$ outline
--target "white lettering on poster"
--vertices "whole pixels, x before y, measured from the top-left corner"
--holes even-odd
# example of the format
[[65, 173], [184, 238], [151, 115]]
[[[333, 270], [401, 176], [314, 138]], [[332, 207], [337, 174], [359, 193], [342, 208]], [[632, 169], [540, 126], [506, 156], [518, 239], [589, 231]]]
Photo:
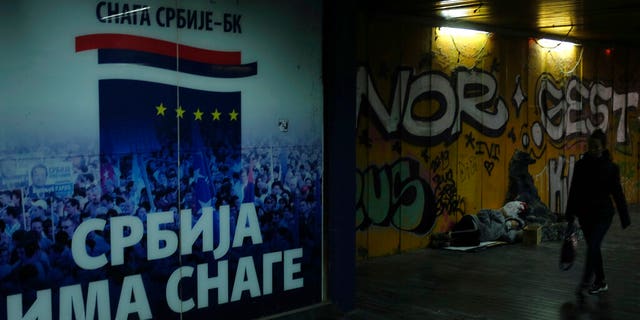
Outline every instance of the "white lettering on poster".
[[[169, 277], [165, 287], [166, 302], [170, 309], [177, 313], [209, 307], [209, 296], [213, 291], [217, 296], [217, 305], [271, 294], [274, 286], [273, 279], [282, 279], [282, 289], [286, 291], [304, 287], [304, 279], [300, 277], [302, 266], [303, 248], [296, 248], [282, 251], [262, 253], [262, 257], [244, 256], [238, 258], [237, 263], [229, 264], [229, 260], [219, 260], [229, 252], [230, 247], [241, 247], [263, 243], [254, 203], [245, 203], [240, 207], [232, 241], [231, 236], [230, 206], [220, 206], [218, 229], [214, 231], [214, 208], [204, 208], [198, 220], [194, 221], [190, 210], [183, 210], [180, 215], [180, 231], [175, 231], [164, 227], [175, 222], [172, 212], [149, 213], [146, 220], [147, 260], [157, 260], [177, 254], [184, 255], [191, 254], [194, 242], [202, 240], [202, 252], [211, 252], [216, 260], [214, 271], [209, 269], [213, 266], [208, 263], [202, 263], [195, 266], [182, 266], [174, 270]], [[52, 319], [53, 303], [59, 303], [59, 318], [94, 319], [123, 319], [133, 315], [140, 319], [149, 319], [153, 317], [142, 274], [125, 276], [121, 286], [106, 279], [89, 282], [84, 292], [82, 283], [61, 287], [55, 295], [50, 288], [37, 291], [36, 299], [25, 309], [23, 305], [23, 294], [9, 295], [7, 299], [7, 320]], [[145, 239], [145, 223], [136, 216], [118, 216], [108, 220], [95, 218], [86, 220], [79, 225], [74, 233], [71, 244], [73, 261], [82, 269], [93, 270], [109, 265], [116, 266], [124, 264], [126, 250], [135, 246]], [[110, 226], [111, 249], [109, 258], [106, 253], [91, 255], [86, 244], [92, 233], [105, 230], [108, 222]], [[198, 289], [191, 294], [180, 291], [181, 281], [192, 278]], [[111, 309], [112, 303], [109, 291], [120, 290], [115, 311]], [[218, 247], [214, 248], [214, 236], [217, 230], [219, 238]], [[257, 273], [256, 261], [261, 262], [262, 272]], [[274, 277], [275, 269], [282, 273], [278, 277]], [[230, 273], [229, 267], [234, 265], [235, 273]], [[230, 274], [236, 274], [231, 280]]]

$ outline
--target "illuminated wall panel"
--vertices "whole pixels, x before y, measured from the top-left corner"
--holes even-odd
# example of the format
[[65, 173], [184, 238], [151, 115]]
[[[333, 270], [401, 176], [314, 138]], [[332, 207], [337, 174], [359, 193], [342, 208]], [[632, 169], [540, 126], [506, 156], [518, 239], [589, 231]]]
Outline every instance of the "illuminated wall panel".
[[[608, 132], [610, 149], [615, 161], [620, 165], [624, 189], [629, 202], [638, 202], [637, 166], [638, 162], [637, 112], [639, 83], [632, 75], [639, 65], [630, 59], [636, 53], [632, 49], [550, 45], [537, 40], [489, 33], [469, 34], [451, 33], [447, 30], [405, 20], [374, 16], [359, 20], [357, 94], [357, 176], [374, 168], [408, 173], [395, 175], [387, 184], [391, 194], [399, 195], [401, 190], [407, 191], [397, 207], [379, 204], [379, 199], [359, 197], [356, 234], [358, 259], [426, 247], [433, 232], [448, 231], [463, 215], [476, 213], [483, 208], [502, 208], [508, 194], [510, 161], [517, 150], [529, 153], [536, 161], [527, 167], [541, 202], [560, 220], [564, 214], [573, 166], [585, 149], [586, 136], [597, 127]], [[364, 179], [357, 190], [368, 190], [377, 185]]]

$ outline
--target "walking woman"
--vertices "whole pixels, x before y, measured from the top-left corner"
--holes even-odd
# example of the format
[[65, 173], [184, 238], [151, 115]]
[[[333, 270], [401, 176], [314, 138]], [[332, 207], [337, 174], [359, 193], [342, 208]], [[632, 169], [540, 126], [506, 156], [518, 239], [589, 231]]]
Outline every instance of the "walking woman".
[[[599, 129], [593, 132], [588, 139], [588, 151], [580, 160], [576, 162], [570, 189], [566, 213], [569, 228], [573, 226], [575, 217], [577, 217], [585, 239], [587, 248], [585, 266], [578, 292], [580, 295], [586, 288], [591, 295], [607, 291], [608, 287], [606, 282], [601, 251], [601, 245], [607, 232], [611, 225], [616, 208], [617, 209], [623, 230], [630, 225], [630, 218], [626, 201], [620, 181], [619, 167], [612, 161], [611, 156], [606, 147], [607, 138], [604, 132]], [[612, 197], [615, 204], [615, 210], [612, 201]]]

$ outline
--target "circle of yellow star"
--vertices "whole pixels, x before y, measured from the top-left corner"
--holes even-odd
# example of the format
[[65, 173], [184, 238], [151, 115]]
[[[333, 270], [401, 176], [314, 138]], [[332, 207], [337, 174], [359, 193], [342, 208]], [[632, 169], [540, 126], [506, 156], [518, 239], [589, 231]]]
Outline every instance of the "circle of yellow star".
[[183, 118], [184, 116], [185, 111], [180, 105], [176, 110], [177, 117], [179, 118]]
[[204, 113], [198, 108], [194, 113], [193, 111], [194, 117], [195, 115], [195, 120], [202, 120], [202, 116]]
[[232, 121], [237, 120], [238, 113], [237, 113], [234, 108], [229, 114], [231, 122]]
[[155, 107], [157, 111], [156, 115], [159, 115], [164, 116], [167, 108], [161, 102], [161, 104]]

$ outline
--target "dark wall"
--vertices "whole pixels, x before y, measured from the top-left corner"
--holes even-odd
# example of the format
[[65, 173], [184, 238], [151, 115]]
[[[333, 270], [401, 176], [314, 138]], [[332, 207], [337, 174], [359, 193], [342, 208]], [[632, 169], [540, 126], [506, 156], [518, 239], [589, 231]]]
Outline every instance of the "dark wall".
[[328, 297], [341, 311], [347, 311], [353, 308], [355, 287], [355, 130], [355, 113], [353, 109], [355, 102], [355, 8], [353, 0], [345, 1], [326, 1], [324, 5], [323, 38], [324, 113], [325, 153], [324, 198], [325, 218], [325, 234], [328, 241], [327, 249], [328, 259]]

